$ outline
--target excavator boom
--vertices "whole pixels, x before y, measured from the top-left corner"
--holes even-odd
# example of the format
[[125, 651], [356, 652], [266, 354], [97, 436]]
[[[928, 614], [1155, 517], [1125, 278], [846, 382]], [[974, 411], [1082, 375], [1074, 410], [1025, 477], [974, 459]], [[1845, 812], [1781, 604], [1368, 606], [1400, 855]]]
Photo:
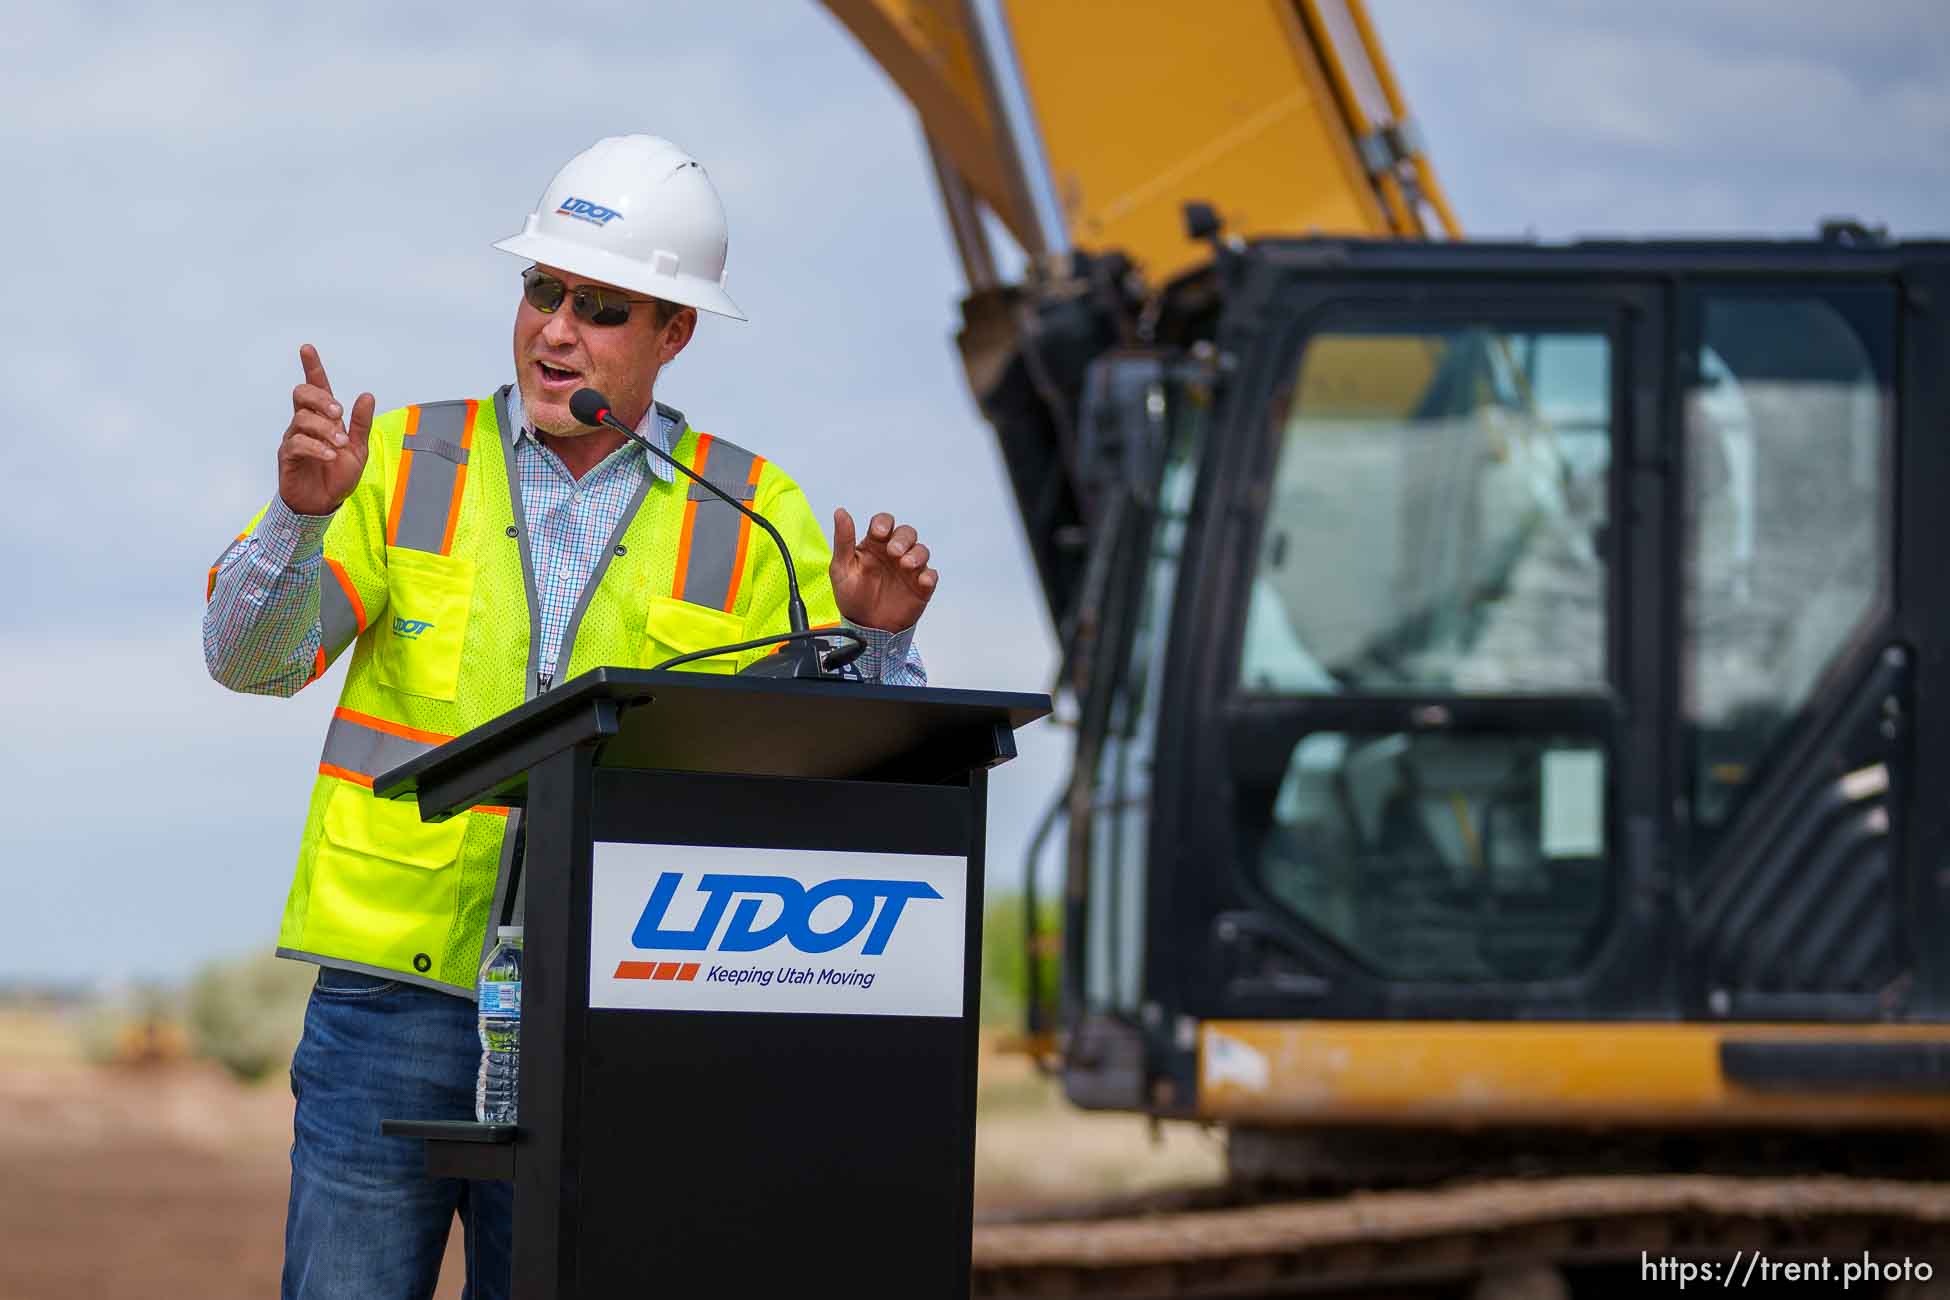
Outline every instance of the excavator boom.
[[1383, 237], [1455, 236], [1457, 229], [1361, 0], [1251, 0], [1211, 7], [1157, 2], [1106, 7], [1013, 0], [1002, 3], [1021, 86], [1051, 174], [1038, 178], [1012, 132], [1001, 92], [1008, 74], [991, 56], [971, 0], [826, 0], [827, 6], [890, 76], [920, 114], [973, 289], [985, 288], [992, 275], [977, 232], [964, 229], [962, 189], [988, 207], [1032, 258], [1046, 250], [1032, 195], [1044, 183], [1057, 197], [1064, 245], [1124, 253], [1153, 284], [1162, 284], [1208, 256], [1183, 230], [1181, 206], [1192, 199], [1214, 202], [1229, 232], [1245, 236], [1305, 232]]
[[1244, 236], [1303, 233], [1412, 237], [1457, 233], [1360, 0], [1250, 0], [1222, 5], [1138, 4], [1114, 8], [1006, 0], [1011, 32], [1072, 244], [1121, 250], [1160, 284], [1208, 255], [1185, 235], [1180, 209], [1190, 199], [1214, 203], [1228, 233]]

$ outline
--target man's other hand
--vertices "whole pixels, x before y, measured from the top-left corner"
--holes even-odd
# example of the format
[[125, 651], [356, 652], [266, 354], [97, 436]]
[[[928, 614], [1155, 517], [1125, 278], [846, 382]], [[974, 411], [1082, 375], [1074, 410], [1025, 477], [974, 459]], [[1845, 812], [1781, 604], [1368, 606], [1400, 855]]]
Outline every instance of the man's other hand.
[[911, 525], [897, 524], [892, 514], [880, 513], [872, 517], [865, 538], [857, 538], [854, 519], [843, 507], [834, 514], [833, 556], [829, 572], [836, 602], [842, 615], [854, 625], [897, 633], [915, 625], [938, 586], [938, 573], [928, 566], [929, 552]]
[[299, 352], [305, 380], [292, 391], [293, 414], [278, 450], [278, 492], [286, 506], [297, 513], [316, 516], [331, 515], [357, 485], [368, 458], [368, 438], [374, 410], [374, 395], [362, 392], [351, 409], [349, 428], [316, 350], [306, 343]]

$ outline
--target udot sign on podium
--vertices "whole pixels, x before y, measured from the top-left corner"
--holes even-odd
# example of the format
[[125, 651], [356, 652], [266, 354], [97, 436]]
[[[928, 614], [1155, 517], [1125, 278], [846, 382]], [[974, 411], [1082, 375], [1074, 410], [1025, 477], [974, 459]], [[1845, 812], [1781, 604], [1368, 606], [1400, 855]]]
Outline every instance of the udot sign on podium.
[[967, 860], [959, 857], [605, 843], [595, 852], [590, 973], [592, 1008], [760, 1013], [958, 1017], [962, 1014]]
[[1049, 711], [1046, 696], [598, 669], [379, 779], [382, 796], [419, 798], [423, 816], [441, 818], [480, 802], [514, 805], [527, 844], [525, 877], [504, 890], [503, 913], [525, 895], [523, 1069], [516, 1127], [394, 1121], [387, 1130], [426, 1138], [430, 1174], [515, 1180], [515, 1295], [522, 1300], [649, 1293], [958, 1296], [968, 1292], [982, 881], [988, 769], [1014, 755], [1013, 730]]

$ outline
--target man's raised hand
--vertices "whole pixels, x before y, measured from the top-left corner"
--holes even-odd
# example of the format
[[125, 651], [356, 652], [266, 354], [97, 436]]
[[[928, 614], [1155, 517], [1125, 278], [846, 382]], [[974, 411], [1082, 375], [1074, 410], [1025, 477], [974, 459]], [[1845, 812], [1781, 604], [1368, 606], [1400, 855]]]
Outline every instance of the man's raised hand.
[[872, 517], [865, 538], [857, 538], [854, 520], [844, 508], [835, 510], [832, 562], [829, 571], [836, 602], [843, 616], [857, 626], [897, 632], [913, 627], [936, 590], [939, 574], [928, 566], [929, 548], [920, 542], [912, 525], [898, 524], [891, 514], [881, 513]]
[[368, 458], [368, 439], [375, 403], [372, 393], [361, 393], [352, 406], [349, 428], [315, 348], [308, 344], [301, 346], [299, 355], [306, 379], [292, 393], [293, 414], [277, 451], [279, 494], [287, 507], [300, 514], [319, 516], [332, 514], [358, 483]]

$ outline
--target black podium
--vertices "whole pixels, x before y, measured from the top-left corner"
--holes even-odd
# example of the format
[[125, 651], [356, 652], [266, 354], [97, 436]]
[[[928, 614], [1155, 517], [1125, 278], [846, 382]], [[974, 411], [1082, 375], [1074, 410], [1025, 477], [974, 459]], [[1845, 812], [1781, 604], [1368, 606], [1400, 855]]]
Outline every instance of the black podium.
[[522, 1072], [517, 1126], [388, 1121], [387, 1132], [425, 1138], [429, 1175], [514, 1180], [514, 1294], [518, 1300], [635, 1295], [966, 1296], [969, 1277], [986, 770], [1014, 756], [1013, 729], [1049, 712], [1045, 696], [599, 668], [379, 778], [381, 797], [415, 797], [430, 821], [485, 803], [522, 809], [526, 849]]

